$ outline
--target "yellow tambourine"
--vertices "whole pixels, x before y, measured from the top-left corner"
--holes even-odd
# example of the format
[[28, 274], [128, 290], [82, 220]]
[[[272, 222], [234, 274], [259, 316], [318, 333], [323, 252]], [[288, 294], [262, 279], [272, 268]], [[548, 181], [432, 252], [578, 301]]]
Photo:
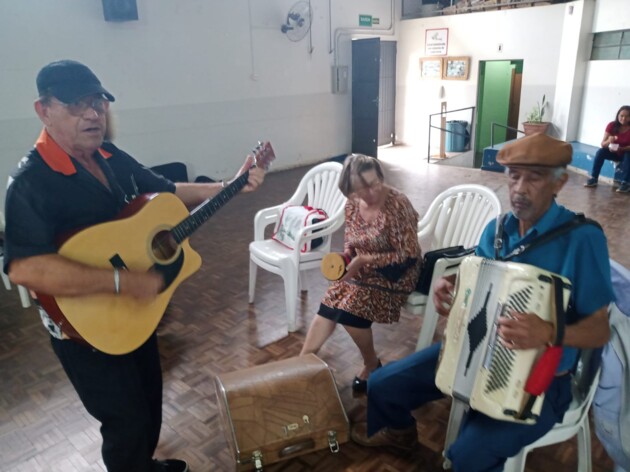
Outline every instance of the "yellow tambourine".
[[350, 262], [350, 258], [341, 253], [330, 253], [323, 257], [321, 264], [321, 272], [326, 279], [330, 281], [335, 281], [341, 279], [346, 273], [347, 266]]

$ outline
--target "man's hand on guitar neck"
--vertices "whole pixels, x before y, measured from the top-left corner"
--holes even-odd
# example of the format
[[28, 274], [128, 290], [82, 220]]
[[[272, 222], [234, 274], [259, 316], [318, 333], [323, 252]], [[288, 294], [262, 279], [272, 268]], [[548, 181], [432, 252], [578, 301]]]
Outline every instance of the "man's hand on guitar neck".
[[256, 161], [252, 155], [248, 155], [244, 163], [234, 178], [236, 179], [245, 172], [249, 169], [249, 174], [247, 184], [243, 187], [242, 192], [249, 192], [254, 191], [261, 185], [264, 180], [265, 170], [260, 167], [252, 167]]
[[[176, 194], [188, 208], [193, 208], [208, 199], [213, 197], [223, 189], [223, 182], [214, 182], [212, 183], [176, 183]], [[247, 184], [243, 187], [242, 192], [250, 192], [255, 190], [264, 182], [265, 169], [258, 167], [251, 168], [255, 161], [253, 155], [248, 155], [244, 163], [239, 170], [234, 178], [234, 180], [248, 170], [249, 172]]]

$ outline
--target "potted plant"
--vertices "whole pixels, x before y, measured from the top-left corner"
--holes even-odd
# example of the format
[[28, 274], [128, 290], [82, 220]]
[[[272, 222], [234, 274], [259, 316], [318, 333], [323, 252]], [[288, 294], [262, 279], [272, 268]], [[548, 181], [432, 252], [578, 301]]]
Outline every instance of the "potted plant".
[[524, 132], [526, 136], [538, 133], [546, 133], [551, 123], [543, 121], [546, 105], [547, 107], [546, 95], [543, 95], [541, 101], [536, 103], [529, 114], [526, 116], [526, 120], [523, 124]]

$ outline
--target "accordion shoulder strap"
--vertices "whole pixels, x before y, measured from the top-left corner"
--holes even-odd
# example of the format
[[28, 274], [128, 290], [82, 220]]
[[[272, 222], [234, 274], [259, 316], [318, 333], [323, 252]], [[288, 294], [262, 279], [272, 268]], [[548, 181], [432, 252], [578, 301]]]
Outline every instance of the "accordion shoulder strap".
[[555, 338], [552, 346], [561, 346], [563, 342], [565, 329], [566, 317], [566, 312], [563, 304], [561, 301], [563, 298], [563, 281], [557, 275], [552, 275], [554, 294], [556, 316], [554, 325], [555, 327]]
[[516, 248], [510, 253], [505, 256], [501, 257], [500, 252], [503, 246], [504, 234], [504, 227], [508, 214], [506, 213], [500, 219], [497, 224], [494, 247], [495, 249], [495, 259], [506, 261], [518, 256], [531, 249], [544, 244], [580, 226], [587, 224], [593, 225], [603, 231], [602, 227], [597, 221], [587, 218], [581, 213], [577, 213], [574, 218], [543, 234], [535, 238], [527, 244], [521, 245]]

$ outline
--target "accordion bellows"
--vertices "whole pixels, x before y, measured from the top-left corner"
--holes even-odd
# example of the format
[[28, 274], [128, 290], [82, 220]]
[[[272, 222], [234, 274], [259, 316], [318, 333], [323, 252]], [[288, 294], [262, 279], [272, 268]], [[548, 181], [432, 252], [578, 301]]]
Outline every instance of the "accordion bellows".
[[[502, 316], [508, 316], [512, 312], [534, 313], [543, 319], [556, 325], [556, 303], [562, 303], [565, 312], [570, 297], [571, 285], [568, 279], [527, 264], [489, 260], [469, 255], [460, 265], [453, 304], [449, 315], [436, 376], [436, 385], [444, 393], [467, 403], [475, 410], [500, 420], [534, 423], [539, 415], [544, 395], [538, 396], [530, 411], [523, 413], [530, 397], [524, 388], [532, 368], [543, 351], [536, 349], [513, 350], [502, 347], [497, 334], [497, 320]], [[563, 284], [563, 300], [555, 300], [553, 285], [554, 278]]]

